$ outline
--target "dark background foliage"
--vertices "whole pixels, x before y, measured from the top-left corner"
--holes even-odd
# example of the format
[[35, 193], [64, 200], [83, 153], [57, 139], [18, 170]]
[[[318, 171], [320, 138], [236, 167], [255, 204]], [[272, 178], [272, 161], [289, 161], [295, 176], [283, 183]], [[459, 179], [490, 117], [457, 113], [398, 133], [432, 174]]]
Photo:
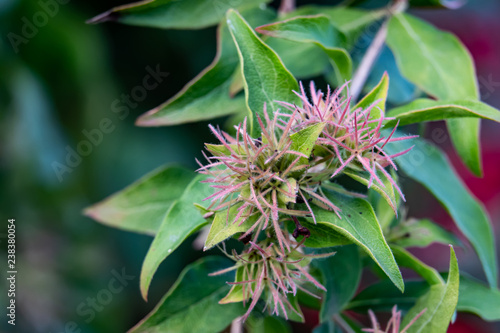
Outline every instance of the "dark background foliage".
[[[105, 227], [80, 214], [83, 208], [122, 188], [146, 173], [165, 163], [176, 162], [194, 168], [194, 157], [199, 155], [204, 141], [214, 141], [204, 123], [162, 128], [142, 128], [133, 126], [135, 119], [141, 114], [165, 101], [212, 61], [215, 51], [215, 28], [193, 31], [160, 30], [115, 24], [85, 25], [85, 20], [123, 2], [119, 1], [74, 0], [57, 6], [57, 12], [23, 42], [14, 47], [8, 37], [10, 32], [22, 36], [26, 21], [32, 22], [50, 1], [20, 0], [1, 0], [0, 5], [0, 180], [2, 275], [6, 253], [6, 219], [15, 217], [17, 226], [18, 306], [16, 332], [88, 332], [123, 332], [143, 318], [173, 282], [183, 267], [201, 255], [188, 241], [164, 261], [152, 287], [148, 304], [141, 299], [138, 284], [141, 264], [152, 238]], [[476, 63], [482, 99], [495, 107], [500, 108], [500, 3], [494, 0], [474, 1], [459, 10], [418, 10], [412, 11], [441, 28], [455, 32], [471, 51]], [[436, 123], [426, 129], [425, 136], [448, 150], [456, 167], [472, 191], [486, 205], [499, 240], [500, 194], [500, 143], [497, 125], [483, 121], [482, 142], [483, 146], [484, 178], [478, 179], [469, 173], [454, 154], [443, 124]], [[454, 228], [448, 215], [423, 188], [408, 184], [405, 188], [412, 216], [432, 218], [447, 228]], [[98, 129], [102, 120], [108, 118], [113, 129], [89, 148], [89, 154], [67, 172], [56, 175], [53, 162], [64, 163], [69, 152], [87, 139], [85, 133]], [[128, 114], [117, 112], [117, 105], [124, 106], [123, 96], [138, 91], [148, 70], [157, 68], [170, 74], [156, 88], [149, 91], [142, 101], [129, 105]], [[471, 315], [461, 315], [449, 332], [494, 332], [500, 329]], [[448, 253], [441, 245], [418, 251], [424, 261], [441, 269], [447, 269]], [[480, 265], [470, 248], [456, 252], [464, 269], [484, 279]], [[135, 277], [118, 293], [109, 293], [109, 282], [122, 270]], [[3, 317], [0, 323], [1, 331], [13, 329]], [[92, 308], [92, 298], [107, 301]], [[1, 308], [5, 306], [6, 294], [0, 294]], [[306, 312], [308, 319], [314, 321], [318, 314]], [[321, 1], [329, 5], [335, 1]]]

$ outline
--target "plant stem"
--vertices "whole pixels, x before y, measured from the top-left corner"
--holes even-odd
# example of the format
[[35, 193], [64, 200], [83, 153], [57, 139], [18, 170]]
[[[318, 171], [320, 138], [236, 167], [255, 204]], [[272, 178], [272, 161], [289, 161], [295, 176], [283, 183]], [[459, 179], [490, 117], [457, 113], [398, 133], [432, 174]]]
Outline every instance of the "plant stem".
[[350, 90], [353, 103], [357, 100], [375, 62], [379, 56], [386, 39], [388, 27], [388, 18], [382, 24], [365, 54], [353, 77], [351, 86]]
[[236, 317], [232, 322], [230, 330], [230, 333], [243, 333], [242, 317]]
[[392, 16], [393, 15], [405, 11], [408, 5], [408, 0], [395, 0], [393, 4], [389, 7], [387, 16], [374, 38], [370, 46], [363, 57], [359, 66], [354, 74], [350, 90], [353, 103], [357, 100], [368, 77], [373, 65], [379, 56], [386, 39], [388, 30], [388, 23]]
[[337, 323], [346, 333], [355, 333], [355, 332], [340, 315], [337, 314], [333, 316], [333, 321]]
[[281, 14], [284, 14], [290, 12], [294, 10], [296, 6], [295, 4], [295, 0], [282, 0], [278, 11], [280, 15]]

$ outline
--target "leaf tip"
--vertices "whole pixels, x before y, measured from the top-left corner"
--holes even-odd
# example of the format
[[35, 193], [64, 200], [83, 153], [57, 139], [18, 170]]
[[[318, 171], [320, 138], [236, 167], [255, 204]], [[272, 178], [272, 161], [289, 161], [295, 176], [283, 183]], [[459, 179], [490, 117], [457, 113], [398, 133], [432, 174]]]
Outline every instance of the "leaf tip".
[[158, 118], [153, 117], [153, 115], [157, 113], [159, 109], [155, 108], [143, 114], [138, 117], [135, 122], [135, 125], [141, 127], [153, 127], [162, 125], [162, 123], [160, 123]]
[[230, 8], [226, 13], [226, 17], [228, 21], [232, 19], [230, 18], [235, 15], [238, 16], [240, 16], [238, 12], [236, 12], [238, 11], [232, 8]]
[[145, 278], [141, 271], [140, 284], [140, 290], [142, 298], [147, 302], [148, 301], [148, 297], [149, 283]]
[[96, 24], [111, 21], [118, 21], [121, 16], [119, 13], [113, 10], [109, 10], [94, 17], [86, 21], [85, 23], [90, 24]]

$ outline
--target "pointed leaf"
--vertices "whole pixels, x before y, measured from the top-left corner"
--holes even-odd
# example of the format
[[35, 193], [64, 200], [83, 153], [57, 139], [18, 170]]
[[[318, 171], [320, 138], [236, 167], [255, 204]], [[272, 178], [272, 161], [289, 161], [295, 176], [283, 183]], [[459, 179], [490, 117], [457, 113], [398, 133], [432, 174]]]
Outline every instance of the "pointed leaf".
[[299, 103], [299, 99], [293, 92], [293, 90], [298, 90], [298, 85], [294, 77], [284, 66], [277, 54], [264, 43], [262, 41], [239, 13], [233, 10], [229, 10], [227, 14], [227, 23], [232, 36], [237, 47], [244, 79], [245, 96], [248, 109], [250, 113], [249, 116], [251, 132], [258, 135], [259, 130], [254, 119], [254, 114], [259, 114], [263, 120], [263, 113], [264, 105], [266, 105], [268, 113], [272, 114], [279, 109], [279, 104], [275, 101], [286, 101], [290, 103]]
[[141, 1], [126, 5], [116, 7], [91, 19], [86, 23], [99, 23], [109, 21], [115, 21], [126, 24], [169, 29], [199, 29], [218, 24], [230, 8], [236, 8], [240, 10], [251, 8], [270, 1], [271, 0], [254, 0], [238, 1], [224, 0], [216, 1], [194, 0], [153, 0], [149, 1]]
[[240, 225], [242, 218], [237, 221], [233, 221], [238, 213], [238, 209], [242, 204], [232, 206], [229, 210], [225, 210], [221, 211], [215, 213], [215, 217], [206, 240], [204, 250], [207, 250], [237, 233], [246, 231], [256, 222], [259, 217], [257, 214], [251, 217], [246, 221]]
[[475, 119], [465, 118], [463, 119], [450, 119], [446, 121], [449, 134], [456, 151], [464, 163], [472, 173], [479, 177], [482, 177], [482, 165], [480, 153], [480, 119]]
[[[218, 28], [217, 35], [218, 39], [217, 46], [217, 53], [211, 65], [204, 70], [187, 84], [183, 89], [165, 103], [146, 113], [138, 118], [136, 124], [140, 126], [168, 126], [216, 118], [240, 112], [244, 112], [246, 108], [243, 96], [233, 96], [230, 91], [235, 72], [239, 67], [238, 53], [233, 42], [226, 23], [222, 22]], [[274, 16], [270, 10], [252, 9], [244, 12], [250, 23], [256, 25], [269, 21]]]
[[422, 140], [416, 139], [411, 142], [407, 140], [392, 143], [384, 147], [389, 154], [394, 154], [415, 145], [411, 152], [396, 159], [397, 165], [411, 178], [421, 183], [443, 204], [459, 228], [473, 246], [482, 264], [489, 282], [491, 286], [496, 286], [498, 277], [496, 254], [492, 230], [489, 219], [482, 205], [473, 197], [457, 175], [444, 153], [440, 149]]
[[[369, 309], [376, 311], [382, 311], [389, 312], [394, 305], [397, 305], [399, 310], [406, 310], [412, 307], [421, 296], [428, 292], [429, 288], [429, 284], [423, 281], [406, 281], [405, 286], [405, 293], [401, 294], [399, 290], [389, 281], [385, 280], [369, 286], [359, 293], [349, 304], [347, 308], [364, 314]], [[500, 291], [497, 289], [492, 289], [475, 279], [466, 275], [461, 275], [459, 286], [459, 297], [457, 305], [457, 311], [462, 312], [469, 312], [480, 316], [483, 320], [492, 321], [500, 320]], [[441, 274], [446, 279], [448, 274]]]
[[[371, 110], [369, 120], [379, 119], [385, 116], [385, 107], [388, 93], [389, 83], [389, 76], [385, 72], [379, 83], [367, 94], [355, 105], [353, 109], [361, 108], [366, 109], [371, 106], [376, 102], [378, 103]], [[378, 124], [374, 123], [369, 125], [374, 129]]]
[[[404, 14], [397, 14], [390, 20], [387, 43], [394, 53], [397, 62], [404, 76], [414, 83], [427, 93], [440, 99], [448, 100], [461, 99], [478, 99], [479, 95], [475, 74], [474, 64], [470, 55], [467, 50], [455, 36], [449, 33], [441, 31], [429, 24], [410, 15]], [[479, 121], [475, 119], [456, 119], [448, 121], [449, 132], [456, 150], [469, 169], [477, 175], [481, 175], [481, 162], [479, 156]]]
[[[301, 220], [301, 224], [308, 229], [310, 233], [310, 237], [307, 238], [303, 246], [310, 248], [327, 248], [337, 246], [352, 244], [350, 240], [340, 234], [331, 227], [330, 223], [322, 222], [318, 221], [316, 224], [311, 221]], [[296, 228], [294, 222], [289, 222], [288, 229], [291, 234], [295, 228]]]
[[182, 196], [170, 208], [166, 214], [144, 260], [141, 272], [140, 283], [140, 287], [143, 298], [147, 300], [147, 293], [153, 276], [162, 261], [169, 255], [189, 236], [208, 223], [193, 204], [195, 202], [200, 202], [212, 193], [212, 188], [206, 183], [202, 183], [199, 181], [206, 179], [207, 175], [197, 175], [186, 188]]
[[456, 308], [458, 300], [459, 288], [459, 274], [457, 261], [453, 247], [450, 246], [450, 264], [448, 280], [446, 284], [434, 284], [427, 293], [418, 300], [414, 307], [410, 309], [403, 319], [401, 327], [408, 325], [422, 310], [427, 309], [408, 329], [408, 333], [422, 332], [429, 333], [439, 333], [446, 332]]
[[256, 316], [250, 316], [245, 323], [245, 327], [249, 333], [291, 333], [292, 331], [288, 322], [282, 318], [274, 316], [266, 316], [263, 318], [259, 318]]
[[[377, 182], [372, 182], [370, 189], [372, 189], [381, 195], [383, 199], [387, 202], [392, 209], [395, 216], [397, 216], [397, 211], [399, 204], [399, 195], [396, 190], [390, 182], [386, 175], [382, 173], [378, 173], [378, 175], [385, 187], [380, 186]], [[370, 175], [366, 172], [359, 172], [347, 169], [343, 173], [355, 180], [367, 186], [370, 180]]]
[[337, 252], [334, 256], [322, 259], [317, 259], [313, 261], [313, 265], [319, 269], [323, 277], [323, 284], [327, 290], [320, 310], [320, 321], [324, 322], [341, 312], [349, 301], [354, 295], [360, 282], [362, 267], [358, 247], [354, 245], [348, 245], [339, 247], [331, 248], [321, 252]]
[[380, 267], [400, 290], [404, 291], [404, 283], [399, 269], [392, 253], [382, 233], [381, 229], [371, 205], [364, 199], [348, 197], [334, 192], [328, 191], [326, 194], [327, 198], [341, 209], [340, 218], [333, 212], [322, 209], [317, 207], [313, 207], [313, 211], [318, 222], [323, 222], [330, 227], [362, 248]]
[[136, 124], [140, 126], [167, 126], [193, 122], [225, 116], [230, 114], [244, 111], [245, 107], [243, 96], [231, 97], [229, 91], [232, 76], [238, 65], [238, 59], [226, 25], [222, 24], [219, 28], [218, 39], [218, 52], [212, 64], [193, 79], [180, 91], [174, 96], [163, 104], [149, 111], [138, 118]]
[[492, 289], [485, 285], [481, 282], [471, 277], [465, 276], [460, 276], [459, 298], [457, 308], [458, 311], [470, 312], [480, 316], [483, 320], [490, 321], [500, 321], [500, 290], [496, 289]]
[[[432, 96], [445, 100], [469, 99], [478, 100], [478, 89], [475, 74], [475, 69], [471, 56], [462, 44], [454, 35], [439, 30], [427, 23], [408, 14], [396, 14], [390, 21], [388, 30], [387, 43], [394, 53], [399, 67], [403, 75], [418, 86], [424, 91]], [[448, 121], [449, 132], [456, 150], [469, 168], [477, 175], [481, 175], [481, 164], [479, 156], [479, 121], [475, 119], [456, 119]]]
[[392, 250], [398, 264], [403, 267], [410, 268], [427, 281], [428, 285], [433, 285], [437, 284], [444, 285], [444, 281], [438, 272], [433, 268], [425, 264], [406, 250], [400, 247], [391, 244], [391, 250]]
[[[289, 149], [303, 154], [309, 157], [311, 154], [317, 140], [319, 136], [325, 127], [325, 123], [318, 123], [307, 127], [291, 135], [290, 137], [292, 144]], [[302, 164], [307, 163], [307, 159], [302, 156], [298, 163]], [[289, 158], [289, 162], [292, 162], [296, 157], [294, 155]]]
[[[381, 50], [379, 57], [376, 60], [363, 88], [363, 92], [367, 92], [374, 88], [379, 82], [381, 77], [386, 73], [390, 79], [387, 100], [391, 105], [402, 105], [410, 102], [422, 94], [421, 90], [403, 76], [396, 63], [396, 60], [392, 51], [388, 46], [384, 45]], [[353, 62], [357, 63], [361, 60], [364, 53], [360, 52], [353, 54]]]
[[427, 219], [410, 219], [407, 221], [402, 223], [391, 229], [390, 234], [388, 238], [390, 242], [402, 247], [426, 247], [433, 243], [449, 244], [461, 246], [462, 244], [460, 240], [454, 235], [437, 224]]
[[[294, 310], [286, 308], [287, 312], [287, 320], [296, 322], [300, 323], [304, 323], [305, 321], [303, 313], [298, 301], [298, 297], [297, 296], [289, 293], [287, 298]], [[280, 315], [283, 319], [284, 317], [280, 311]]]
[[245, 309], [240, 303], [222, 305], [217, 302], [226, 294], [230, 287], [225, 282], [231, 278], [231, 274], [212, 276], [207, 275], [230, 266], [231, 262], [225, 258], [212, 256], [203, 258], [185, 268], [169, 291], [150, 314], [133, 328], [128, 333], [182, 333], [201, 332], [214, 333], [222, 331], [236, 318], [244, 313]]
[[[312, 43], [307, 43], [292, 41], [287, 39], [273, 38], [263, 38], [264, 42], [275, 51], [281, 59], [286, 68], [298, 79], [304, 79], [322, 75], [331, 65], [330, 59], [321, 48]], [[307, 57], [307, 62], [303, 61]]]
[[428, 23], [408, 14], [395, 14], [390, 21], [388, 29], [387, 43], [394, 53], [398, 64], [404, 76], [416, 84], [427, 93], [440, 99], [448, 99], [466, 98], [477, 99], [478, 93], [474, 65], [469, 53], [459, 40], [453, 34], [441, 31]]
[[[241, 284], [236, 284], [231, 286], [231, 288], [226, 296], [219, 301], [219, 304], [224, 304], [242, 302], [247, 300], [250, 295], [251, 294], [244, 295], [243, 292], [243, 285]], [[240, 282], [245, 280], [244, 273], [244, 267], [240, 267], [236, 269], [236, 273], [235, 282]]]
[[352, 62], [350, 57], [345, 48], [347, 43], [347, 39], [344, 33], [337, 29], [325, 15], [317, 15], [311, 16], [295, 17], [284, 21], [261, 26], [256, 29], [259, 33], [278, 38], [282, 38], [298, 42], [313, 43], [322, 48], [332, 61], [337, 77], [338, 82], [342, 83], [351, 78], [352, 70]]
[[387, 15], [386, 10], [365, 10], [351, 7], [306, 5], [299, 7], [296, 10], [286, 14], [281, 17], [283, 19], [289, 19], [299, 16], [326, 15], [332, 24], [347, 35], [348, 39], [348, 50], [352, 49], [356, 41], [365, 30], [367, 26], [373, 23]]
[[[386, 187], [381, 189], [387, 193], [387, 196], [394, 192], [394, 196], [389, 200], [382, 195], [372, 186], [368, 191], [368, 198], [376, 213], [380, 225], [385, 236], [389, 229], [398, 216], [396, 213], [399, 212], [402, 200], [400, 195], [386, 176], [381, 174], [382, 178], [381, 179]], [[399, 184], [399, 178], [395, 170], [391, 169], [391, 176], [396, 183]]]
[[393, 307], [397, 304], [398, 310], [408, 311], [412, 307], [413, 307], [418, 299], [427, 293], [430, 287], [428, 283], [424, 281], [405, 281], [405, 292], [401, 293], [390, 280], [384, 280], [371, 285], [370, 285], [357, 294], [347, 306], [346, 309], [365, 314], [370, 309], [376, 312], [390, 312]]
[[399, 126], [415, 123], [465, 117], [472, 118], [482, 118], [500, 122], [500, 111], [482, 102], [473, 100], [445, 101], [439, 101], [428, 99], [417, 99], [410, 103], [390, 110], [386, 117], [393, 117], [397, 119], [386, 122], [386, 126], [391, 127], [399, 120]]
[[157, 231], [165, 214], [169, 208], [179, 196], [181, 196], [185, 188], [195, 176], [195, 173], [191, 171], [178, 166], [164, 166], [146, 175], [126, 188], [114, 194], [108, 198], [85, 209], [84, 214], [104, 224], [130, 231], [154, 235]]

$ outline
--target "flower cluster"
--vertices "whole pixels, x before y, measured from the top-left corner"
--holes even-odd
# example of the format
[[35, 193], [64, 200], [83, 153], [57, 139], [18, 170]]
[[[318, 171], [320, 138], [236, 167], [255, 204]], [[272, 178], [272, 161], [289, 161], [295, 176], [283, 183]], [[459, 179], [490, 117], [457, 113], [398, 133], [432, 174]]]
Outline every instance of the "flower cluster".
[[297, 315], [302, 316], [286, 297], [290, 293], [295, 295], [298, 289], [318, 299], [321, 298], [300, 285], [306, 281], [310, 282], [320, 289], [327, 291], [314, 277], [309, 274], [305, 268], [312, 258], [329, 257], [334, 253], [307, 255], [297, 251], [299, 244], [287, 254], [282, 253], [278, 247], [266, 240], [259, 245], [250, 241], [250, 246], [244, 253], [239, 255], [234, 252], [231, 258], [237, 261], [236, 265], [228, 269], [210, 274], [216, 275], [237, 269], [236, 281], [228, 284], [234, 285], [227, 296], [219, 302], [223, 304], [238, 301], [245, 302], [251, 298], [252, 300], [247, 312], [242, 319], [246, 319], [261, 297], [264, 291], [268, 292], [266, 306], [272, 307], [272, 314], [281, 315], [288, 319], [287, 308]]
[[[351, 110], [351, 97], [344, 98], [341, 94], [344, 90], [348, 90], [347, 83], [340, 87], [336, 92], [332, 93], [329, 87], [326, 95], [316, 89], [312, 80], [310, 86], [311, 102], [310, 102], [301, 83], [301, 93], [296, 93], [303, 103], [301, 108], [286, 102], [279, 102], [287, 109], [293, 111], [293, 115], [280, 113], [282, 117], [295, 118], [295, 131], [319, 123], [324, 123], [325, 126], [317, 142], [325, 156], [326, 173], [333, 177], [340, 174], [342, 170], [349, 167], [357, 170], [362, 169], [370, 174], [369, 188], [374, 180], [381, 186], [386, 187], [376, 172], [381, 172], [397, 190], [404, 201], [404, 196], [399, 186], [385, 168], [390, 165], [397, 171], [397, 167], [392, 158], [408, 153], [412, 148], [403, 151], [396, 154], [390, 155], [383, 150], [387, 143], [414, 138], [418, 136], [393, 137], [397, 124], [387, 137], [382, 136], [381, 131], [385, 121], [393, 119], [382, 116], [377, 106], [379, 100], [364, 109], [359, 107]], [[380, 117], [374, 117], [371, 113], [378, 113]]]
[[[213, 183], [212, 187], [216, 189], [215, 193], [204, 200], [211, 200], [211, 204], [208, 209], [216, 211], [229, 208], [239, 203], [238, 212], [231, 222], [237, 222], [241, 225], [252, 217], [258, 216], [254, 223], [241, 237], [243, 239], [252, 233], [254, 242], [258, 241], [260, 231], [266, 229], [271, 223], [282, 252], [291, 250], [288, 239], [284, 235], [279, 224], [279, 214], [304, 217], [314, 213], [308, 201], [314, 201], [326, 209], [339, 210], [336, 206], [327, 199], [318, 185], [324, 179], [316, 177], [310, 173], [311, 163], [308, 156], [298, 151], [292, 150], [293, 142], [290, 135], [291, 128], [296, 123], [292, 117], [284, 124], [276, 112], [272, 120], [264, 108], [265, 125], [257, 114], [257, 119], [262, 131], [262, 137], [255, 139], [251, 138], [247, 131], [246, 120], [236, 128], [236, 137], [232, 137], [228, 134], [210, 125], [211, 130], [221, 143], [220, 145], [206, 145], [207, 150], [214, 156], [205, 156], [209, 163], [203, 166], [199, 161], [200, 167], [199, 172], [211, 176], [206, 182]], [[305, 211], [294, 209], [292, 205], [302, 202], [309, 208]]]
[[[296, 292], [300, 282], [308, 281], [321, 289], [325, 289], [307, 271], [302, 259], [295, 261], [290, 259], [291, 253], [299, 253], [298, 248], [310, 235], [309, 230], [299, 223], [299, 218], [311, 217], [316, 224], [315, 209], [335, 211], [340, 219], [340, 209], [322, 192], [322, 183], [342, 174], [347, 169], [369, 173], [368, 188], [375, 182], [384, 189], [383, 175], [405, 200], [403, 194], [396, 182], [385, 168], [391, 166], [396, 169], [393, 158], [406, 153], [409, 149], [392, 156], [383, 150], [389, 142], [408, 139], [413, 137], [393, 137], [396, 127], [385, 138], [381, 131], [387, 119], [377, 105], [378, 101], [365, 108], [352, 108], [346, 84], [333, 93], [329, 87], [326, 96], [311, 83], [309, 100], [301, 83], [301, 91], [296, 93], [302, 101], [301, 107], [285, 102], [279, 102], [288, 113], [279, 111], [269, 115], [264, 105], [263, 120], [257, 113], [256, 118], [262, 135], [256, 139], [247, 132], [247, 118], [235, 128], [235, 137], [217, 128], [209, 127], [221, 144], [205, 144], [210, 156], [204, 155], [209, 164], [200, 164], [199, 172], [209, 176], [206, 180], [216, 191], [204, 200], [210, 200], [209, 211], [227, 211], [227, 222], [249, 225], [239, 238], [249, 245], [243, 254], [230, 256], [237, 262], [231, 269], [238, 269], [236, 284], [243, 287], [241, 301], [252, 298], [248, 314], [265, 292], [268, 296], [268, 302], [273, 304], [275, 314], [280, 307], [286, 315], [285, 306], [294, 311], [287, 299], [287, 294]], [[295, 222], [296, 230], [290, 235], [282, 223], [290, 219]], [[300, 243], [296, 243], [290, 236], [297, 239], [300, 235], [304, 236]], [[237, 212], [230, 215], [230, 208]]]

